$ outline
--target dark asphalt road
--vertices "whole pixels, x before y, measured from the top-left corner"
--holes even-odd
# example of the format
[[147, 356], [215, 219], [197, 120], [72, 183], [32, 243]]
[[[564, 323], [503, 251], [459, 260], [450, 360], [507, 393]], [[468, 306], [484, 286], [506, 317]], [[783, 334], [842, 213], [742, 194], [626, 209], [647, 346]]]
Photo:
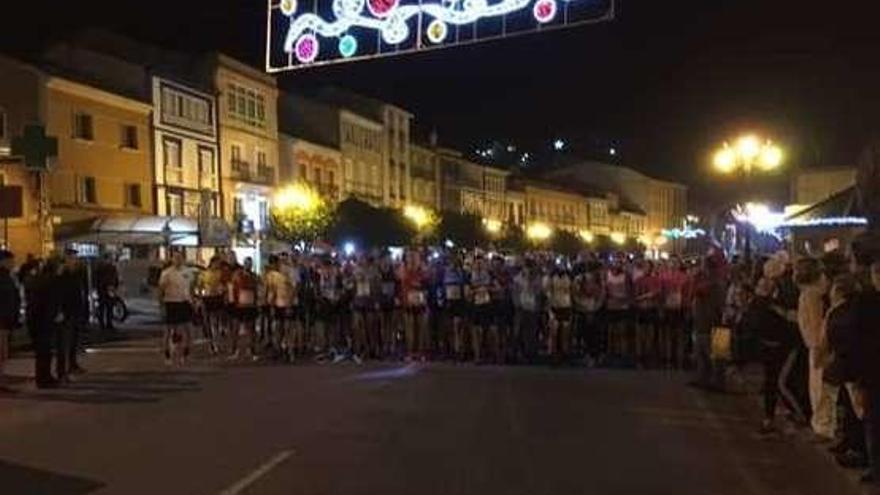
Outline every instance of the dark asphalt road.
[[752, 398], [700, 394], [683, 386], [683, 376], [660, 372], [602, 371], [433, 365], [201, 367], [183, 371], [111, 371], [87, 375], [70, 391], [25, 395], [17, 400], [0, 399], [0, 416], [11, 411], [11, 418], [0, 419], [0, 494], [274, 494], [521, 494], [528, 495], [601, 494], [822, 495], [854, 493], [853, 488], [814, 447], [787, 437], [769, 442], [754, 435], [757, 404]]

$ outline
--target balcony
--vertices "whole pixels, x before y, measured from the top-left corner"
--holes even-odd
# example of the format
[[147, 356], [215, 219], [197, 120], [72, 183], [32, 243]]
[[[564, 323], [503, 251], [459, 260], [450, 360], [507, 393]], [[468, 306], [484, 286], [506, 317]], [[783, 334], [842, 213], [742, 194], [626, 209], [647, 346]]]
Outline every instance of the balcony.
[[244, 161], [239, 160], [231, 162], [231, 178], [243, 182], [247, 182], [259, 184], [274, 185], [276, 180], [275, 173], [275, 168], [265, 165], [258, 165], [255, 172], [249, 163]]

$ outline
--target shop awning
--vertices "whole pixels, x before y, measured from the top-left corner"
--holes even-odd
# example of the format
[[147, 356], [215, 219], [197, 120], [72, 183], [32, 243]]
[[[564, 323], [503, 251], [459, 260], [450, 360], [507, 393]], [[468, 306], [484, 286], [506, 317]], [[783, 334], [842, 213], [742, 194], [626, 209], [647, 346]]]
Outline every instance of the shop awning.
[[56, 239], [65, 242], [161, 246], [165, 245], [178, 246], [228, 246], [231, 241], [232, 233], [227, 223], [223, 219], [212, 217], [200, 225], [198, 218], [153, 216], [115, 216], [102, 217], [64, 224], [56, 227]]
[[855, 186], [843, 190], [797, 213], [786, 218], [781, 227], [786, 228], [834, 227], [857, 227], [866, 226], [868, 222], [859, 204]]

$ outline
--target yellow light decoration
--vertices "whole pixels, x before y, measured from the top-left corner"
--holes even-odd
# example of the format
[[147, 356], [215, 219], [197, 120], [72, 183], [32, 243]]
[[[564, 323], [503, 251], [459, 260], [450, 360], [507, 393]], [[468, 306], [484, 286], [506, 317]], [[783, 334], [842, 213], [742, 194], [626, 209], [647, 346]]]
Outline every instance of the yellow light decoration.
[[587, 230], [583, 230], [579, 232], [579, 234], [582, 240], [587, 243], [591, 243], [595, 240], [595, 236], [591, 231]]
[[624, 233], [618, 232], [612, 232], [609, 237], [615, 244], [621, 245], [625, 244], [626, 240], [626, 236]]
[[752, 160], [758, 156], [761, 152], [761, 146], [759, 140], [753, 135], [748, 135], [739, 139], [736, 144], [737, 152], [744, 160]]
[[730, 148], [725, 146], [725, 147], [717, 152], [714, 158], [714, 166], [719, 172], [726, 173], [732, 172], [736, 167], [736, 153]]
[[484, 219], [483, 224], [487, 232], [493, 236], [501, 233], [503, 225], [501, 221], [494, 219]]
[[307, 185], [302, 183], [296, 183], [283, 188], [276, 193], [273, 199], [273, 206], [278, 209], [283, 210], [294, 209], [306, 212], [314, 210], [318, 208], [322, 200], [317, 192]]
[[529, 225], [526, 231], [526, 234], [529, 239], [536, 241], [542, 241], [546, 240], [551, 237], [553, 232], [551, 227], [543, 223], [534, 223]]
[[765, 170], [773, 170], [779, 167], [783, 160], [783, 155], [782, 150], [778, 147], [769, 143], [768, 143], [761, 152], [758, 163], [761, 168]]
[[662, 235], [656, 237], [654, 241], [655, 245], [659, 246], [663, 246], [664, 245], [668, 242], [668, 238]]

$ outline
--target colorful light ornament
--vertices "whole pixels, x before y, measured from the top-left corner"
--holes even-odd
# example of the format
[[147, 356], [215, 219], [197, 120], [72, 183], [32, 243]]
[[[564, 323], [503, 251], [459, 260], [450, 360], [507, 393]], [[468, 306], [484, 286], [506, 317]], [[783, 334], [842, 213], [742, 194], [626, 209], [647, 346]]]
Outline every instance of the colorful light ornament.
[[[501, 0], [491, 3], [487, 0], [448, 0], [432, 3], [402, 4], [400, 0], [333, 0], [331, 7], [335, 19], [324, 19], [318, 14], [309, 12], [296, 16], [296, 0], [282, 0], [281, 12], [291, 19], [283, 46], [284, 51], [295, 53], [301, 39], [306, 36], [317, 35], [327, 38], [338, 37], [355, 27], [379, 32], [383, 41], [392, 45], [406, 42], [412, 36], [410, 21], [415, 18], [427, 18], [444, 23], [448, 32], [448, 26], [462, 26], [471, 25], [483, 19], [499, 18], [522, 11], [531, 7], [534, 18], [541, 24], [551, 22], [557, 15], [559, 9], [558, 0]], [[429, 39], [436, 44], [442, 30], [437, 26], [434, 37], [429, 34]], [[573, 4], [576, 0], [565, 0], [566, 4]]]
[[785, 228], [812, 227], [832, 227], [867, 226], [868, 222], [867, 218], [861, 217], [831, 217], [827, 218], [797, 219], [786, 221], [779, 226]]
[[294, 49], [295, 56], [300, 63], [311, 63], [317, 58], [320, 47], [319, 42], [316, 36], [312, 34], [305, 34], [296, 41]]
[[446, 38], [448, 34], [448, 27], [446, 23], [435, 18], [427, 27], [427, 36], [430, 42], [437, 44], [442, 43]]
[[538, 0], [533, 7], [533, 15], [538, 22], [544, 24], [552, 21], [555, 17], [557, 13], [557, 5], [555, 0]]
[[348, 34], [340, 38], [338, 46], [339, 52], [342, 57], [347, 58], [354, 56], [356, 54], [358, 47], [358, 40], [352, 35]]
[[399, 0], [367, 0], [367, 5], [368, 9], [373, 16], [380, 18], [388, 17], [399, 5]]
[[282, 0], [279, 5], [281, 12], [286, 16], [292, 16], [296, 13], [298, 6], [297, 0]]

